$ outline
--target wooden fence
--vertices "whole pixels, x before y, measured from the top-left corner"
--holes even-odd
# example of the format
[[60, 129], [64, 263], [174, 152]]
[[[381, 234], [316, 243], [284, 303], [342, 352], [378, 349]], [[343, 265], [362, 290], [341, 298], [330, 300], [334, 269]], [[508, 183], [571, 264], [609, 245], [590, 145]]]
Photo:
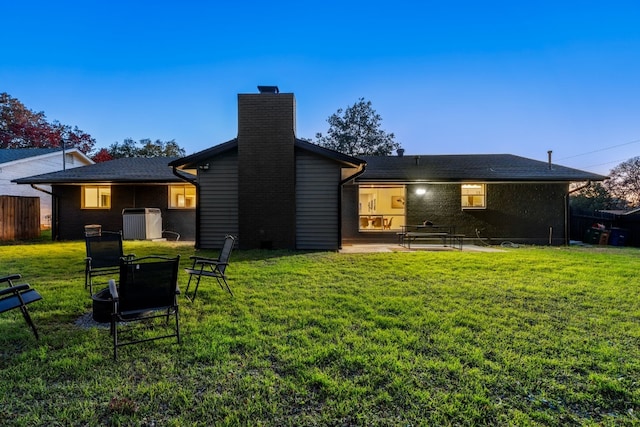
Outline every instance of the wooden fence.
[[38, 238], [40, 235], [40, 199], [36, 197], [11, 196], [3, 195], [0, 198], [0, 241], [22, 240]]

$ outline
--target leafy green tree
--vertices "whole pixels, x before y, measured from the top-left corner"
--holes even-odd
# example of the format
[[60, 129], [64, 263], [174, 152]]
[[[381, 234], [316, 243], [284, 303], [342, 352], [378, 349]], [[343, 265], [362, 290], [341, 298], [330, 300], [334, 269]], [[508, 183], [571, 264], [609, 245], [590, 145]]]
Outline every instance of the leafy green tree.
[[608, 191], [613, 197], [628, 203], [628, 207], [640, 207], [640, 156], [636, 156], [620, 164], [612, 169], [609, 174], [610, 179], [606, 181], [604, 185]]
[[185, 155], [185, 150], [179, 147], [175, 140], [166, 141], [157, 140], [153, 142], [149, 139], [144, 139], [139, 141], [142, 146], [139, 151], [139, 157], [176, 156], [180, 157]]
[[173, 156], [181, 157], [185, 155], [185, 150], [178, 145], [175, 140], [165, 141], [158, 140], [154, 141], [150, 139], [141, 139], [138, 143], [130, 138], [125, 138], [122, 143], [116, 142], [109, 146], [107, 150], [108, 155], [113, 159], [127, 157], [150, 157]]
[[130, 138], [126, 138], [122, 143], [118, 142], [115, 142], [109, 146], [107, 150], [108, 154], [112, 157], [112, 159], [128, 157], [137, 157], [138, 148], [136, 141]]
[[380, 129], [382, 118], [372, 107], [372, 102], [361, 98], [353, 105], [349, 106], [344, 110], [339, 109], [327, 119], [329, 126], [326, 136], [321, 133], [316, 133], [316, 143], [327, 148], [353, 156], [364, 155], [390, 155], [401, 146], [395, 139], [395, 135]]
[[17, 99], [12, 97], [6, 93], [0, 93], [0, 148], [56, 148], [64, 146], [68, 148], [76, 148], [86, 154], [92, 151], [96, 140], [76, 126], [65, 125], [57, 121], [48, 122], [44, 112], [35, 112], [29, 109]]

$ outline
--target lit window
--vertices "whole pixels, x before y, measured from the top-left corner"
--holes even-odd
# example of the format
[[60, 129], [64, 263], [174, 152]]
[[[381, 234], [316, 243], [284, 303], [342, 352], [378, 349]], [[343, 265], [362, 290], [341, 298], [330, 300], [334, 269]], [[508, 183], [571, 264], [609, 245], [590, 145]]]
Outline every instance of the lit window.
[[195, 186], [191, 185], [170, 185], [169, 188], [169, 208], [176, 209], [195, 209], [196, 203], [196, 191]]
[[478, 184], [475, 183], [471, 184], [463, 184], [461, 187], [461, 205], [463, 209], [473, 209], [486, 208], [486, 188], [485, 184]]
[[82, 186], [82, 209], [109, 209], [111, 206], [111, 186]]
[[405, 219], [406, 211], [405, 207], [406, 191], [404, 186], [398, 185], [359, 185], [359, 231], [392, 231], [397, 232], [405, 223]]

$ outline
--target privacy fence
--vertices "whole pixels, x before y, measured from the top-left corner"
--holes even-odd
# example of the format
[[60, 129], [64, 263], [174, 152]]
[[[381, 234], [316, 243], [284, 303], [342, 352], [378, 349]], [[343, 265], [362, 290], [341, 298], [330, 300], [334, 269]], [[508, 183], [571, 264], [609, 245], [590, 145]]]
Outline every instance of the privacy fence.
[[0, 195], [0, 241], [22, 240], [38, 238], [40, 235], [40, 199], [37, 197], [29, 197]]
[[618, 246], [627, 246], [640, 247], [640, 214], [618, 215], [605, 212], [597, 212], [593, 214], [572, 214], [570, 227], [571, 233], [570, 239], [591, 244], [598, 244]]

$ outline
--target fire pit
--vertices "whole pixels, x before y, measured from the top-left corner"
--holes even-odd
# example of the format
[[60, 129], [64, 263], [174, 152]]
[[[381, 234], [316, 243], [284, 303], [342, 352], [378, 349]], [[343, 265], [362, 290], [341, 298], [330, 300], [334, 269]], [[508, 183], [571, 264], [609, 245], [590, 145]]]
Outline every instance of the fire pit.
[[112, 306], [112, 300], [110, 292], [108, 288], [106, 288], [92, 295], [93, 305], [93, 320], [100, 323], [106, 323], [110, 322], [111, 318]]

